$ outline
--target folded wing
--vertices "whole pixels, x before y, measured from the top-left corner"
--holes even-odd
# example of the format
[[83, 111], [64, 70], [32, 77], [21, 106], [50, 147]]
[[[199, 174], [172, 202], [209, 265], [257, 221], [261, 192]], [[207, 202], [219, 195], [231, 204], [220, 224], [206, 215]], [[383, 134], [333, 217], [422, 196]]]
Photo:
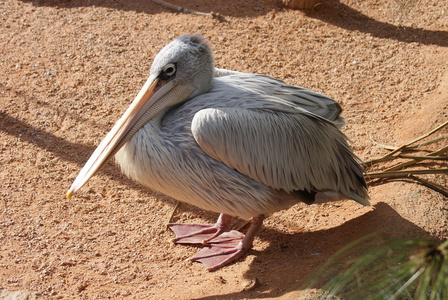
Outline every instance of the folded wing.
[[[359, 160], [354, 154], [348, 144], [345, 135], [330, 121], [297, 107], [285, 109], [281, 103], [274, 104], [270, 101], [266, 101], [269, 105], [257, 105], [265, 108], [211, 108], [201, 110], [195, 114], [192, 124], [192, 132], [197, 143], [208, 155], [247, 176], [270, 187], [283, 190], [290, 193], [303, 190], [309, 192], [334, 191], [368, 206], [367, 192]], [[279, 109], [275, 109], [276, 104]]]

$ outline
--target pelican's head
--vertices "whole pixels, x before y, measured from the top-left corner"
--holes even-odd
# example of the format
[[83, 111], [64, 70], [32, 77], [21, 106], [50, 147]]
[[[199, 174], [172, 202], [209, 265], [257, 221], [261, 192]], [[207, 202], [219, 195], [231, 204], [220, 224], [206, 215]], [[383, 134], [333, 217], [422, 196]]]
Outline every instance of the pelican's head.
[[157, 116], [163, 115], [168, 108], [206, 92], [210, 89], [214, 71], [212, 52], [205, 39], [197, 35], [185, 35], [176, 39], [162, 49], [156, 56], [151, 67], [150, 76], [130, 106], [106, 136], [91, 156], [71, 186], [67, 194], [67, 199], [86, 183], [107, 160], [113, 155], [146, 123]]
[[214, 65], [212, 52], [210, 47], [204, 38], [198, 35], [185, 35], [177, 38], [162, 49], [156, 56], [150, 70], [150, 75], [160, 80], [164, 83], [172, 81], [190, 85], [197, 89], [189, 96], [192, 98], [200, 94], [207, 92], [210, 88], [213, 77]]

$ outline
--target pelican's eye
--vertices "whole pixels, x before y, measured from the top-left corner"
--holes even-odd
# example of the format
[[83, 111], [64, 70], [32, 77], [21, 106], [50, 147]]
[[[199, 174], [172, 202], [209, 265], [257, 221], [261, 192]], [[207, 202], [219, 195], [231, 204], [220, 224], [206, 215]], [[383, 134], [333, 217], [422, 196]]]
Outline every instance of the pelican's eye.
[[160, 76], [161, 79], [166, 81], [171, 79], [175, 76], [176, 72], [176, 64], [174, 63], [169, 63], [163, 68], [161, 73]]

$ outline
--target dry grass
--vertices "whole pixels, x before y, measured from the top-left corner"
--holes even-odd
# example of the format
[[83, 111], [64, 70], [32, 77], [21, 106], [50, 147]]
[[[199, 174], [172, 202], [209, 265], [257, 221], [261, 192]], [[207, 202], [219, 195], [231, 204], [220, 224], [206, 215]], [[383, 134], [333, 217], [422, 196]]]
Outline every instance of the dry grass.
[[[448, 125], [448, 120], [442, 124], [429, 132], [417, 138], [412, 141], [397, 147], [388, 146], [377, 144], [380, 147], [390, 152], [383, 156], [366, 162], [365, 163], [369, 171], [365, 175], [366, 179], [372, 184], [383, 183], [392, 180], [403, 179], [417, 182], [442, 194], [448, 198], [448, 191], [446, 187], [441, 187], [434, 184], [423, 178], [415, 175], [434, 174], [448, 174], [448, 170], [447, 166], [448, 160], [448, 134], [444, 134], [437, 137], [418, 144], [417, 143], [440, 131]], [[437, 149], [430, 149], [434, 145], [438, 145]]]

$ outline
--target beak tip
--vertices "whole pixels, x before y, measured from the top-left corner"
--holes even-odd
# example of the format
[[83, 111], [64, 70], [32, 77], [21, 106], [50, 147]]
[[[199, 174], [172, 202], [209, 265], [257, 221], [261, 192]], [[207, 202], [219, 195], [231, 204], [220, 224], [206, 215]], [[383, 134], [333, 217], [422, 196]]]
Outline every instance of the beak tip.
[[70, 199], [73, 193], [73, 189], [72, 188], [67, 192], [66, 197], [68, 199]]

